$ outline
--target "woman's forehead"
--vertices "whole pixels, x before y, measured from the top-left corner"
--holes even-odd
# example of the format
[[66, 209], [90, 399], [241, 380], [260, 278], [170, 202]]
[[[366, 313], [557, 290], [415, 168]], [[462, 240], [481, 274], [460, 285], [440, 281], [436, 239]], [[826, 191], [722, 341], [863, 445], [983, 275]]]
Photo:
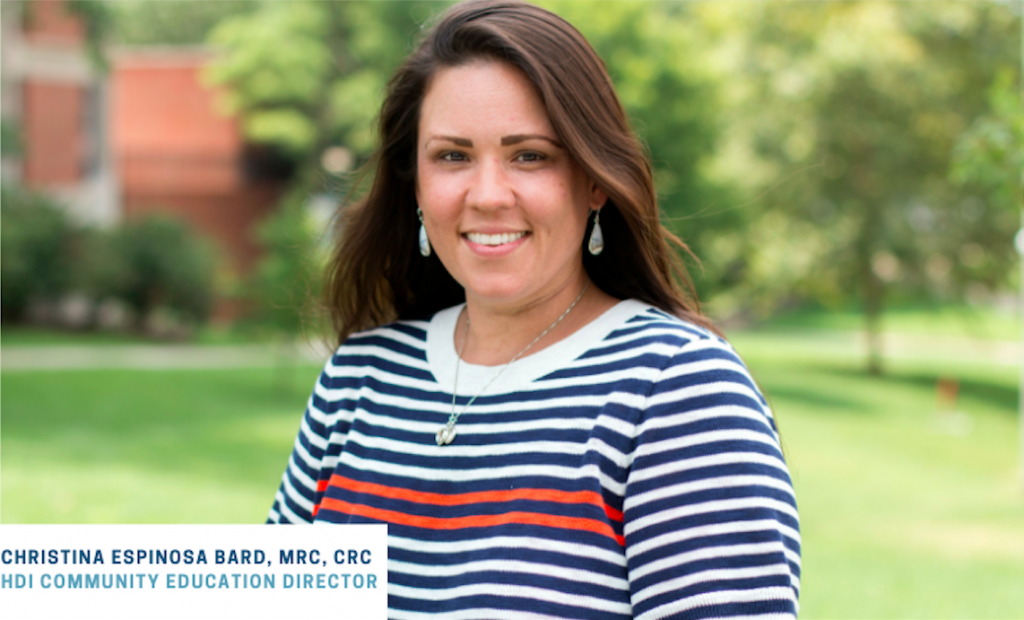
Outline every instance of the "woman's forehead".
[[516, 141], [514, 136], [536, 136], [558, 141], [543, 103], [534, 86], [523, 72], [514, 66], [497, 61], [481, 60], [467, 64], [441, 69], [432, 79], [422, 104], [419, 127], [420, 143], [424, 144], [432, 138], [440, 137], [501, 142]]

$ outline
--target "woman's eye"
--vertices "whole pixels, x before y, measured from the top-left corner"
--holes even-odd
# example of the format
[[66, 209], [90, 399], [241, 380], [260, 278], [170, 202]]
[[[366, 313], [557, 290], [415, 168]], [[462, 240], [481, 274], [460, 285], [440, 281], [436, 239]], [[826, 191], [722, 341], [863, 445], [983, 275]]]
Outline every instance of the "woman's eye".
[[517, 158], [520, 162], [531, 163], [543, 161], [546, 158], [541, 153], [531, 152], [526, 152], [520, 154]]
[[441, 155], [440, 159], [444, 161], [455, 162], [463, 162], [467, 160], [466, 154], [459, 152], [446, 152]]

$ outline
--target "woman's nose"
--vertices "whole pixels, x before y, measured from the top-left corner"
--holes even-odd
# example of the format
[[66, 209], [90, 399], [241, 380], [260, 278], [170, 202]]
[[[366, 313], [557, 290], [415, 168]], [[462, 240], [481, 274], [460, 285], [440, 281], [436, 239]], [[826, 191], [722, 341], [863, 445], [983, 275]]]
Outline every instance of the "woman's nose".
[[499, 161], [491, 160], [482, 162], [473, 178], [473, 182], [467, 197], [470, 207], [485, 210], [491, 210], [512, 207], [515, 201], [514, 194], [507, 172]]

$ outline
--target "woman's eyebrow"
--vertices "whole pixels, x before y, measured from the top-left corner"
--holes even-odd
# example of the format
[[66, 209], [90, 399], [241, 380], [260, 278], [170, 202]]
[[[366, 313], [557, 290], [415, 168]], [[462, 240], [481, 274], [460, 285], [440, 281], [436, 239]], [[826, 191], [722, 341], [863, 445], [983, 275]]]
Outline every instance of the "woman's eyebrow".
[[428, 138], [425, 144], [433, 140], [442, 140], [451, 142], [459, 146], [468, 147], [472, 147], [473, 143], [470, 139], [453, 136], [441, 135], [433, 135]]
[[546, 141], [552, 144], [558, 148], [564, 148], [563, 145], [556, 140], [544, 135], [536, 134], [517, 134], [513, 135], [505, 136], [501, 138], [501, 146], [507, 146], [517, 144], [527, 140], [538, 139]]

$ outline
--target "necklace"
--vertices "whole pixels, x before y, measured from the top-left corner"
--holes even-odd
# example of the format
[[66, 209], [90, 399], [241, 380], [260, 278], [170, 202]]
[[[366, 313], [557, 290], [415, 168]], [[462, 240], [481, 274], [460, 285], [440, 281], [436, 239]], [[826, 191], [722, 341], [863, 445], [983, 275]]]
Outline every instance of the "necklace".
[[451, 412], [447, 423], [436, 432], [435, 439], [438, 446], [451, 444], [456, 436], [455, 425], [460, 416], [467, 411], [474, 402], [517, 360], [522, 356], [543, 337], [553, 329], [570, 313], [580, 300], [589, 286], [589, 279], [577, 297], [561, 316], [559, 317], [494, 375], [466, 405], [461, 411], [455, 412], [459, 368], [463, 349], [468, 338], [469, 324], [468, 316], [463, 340], [458, 352], [454, 378]]

